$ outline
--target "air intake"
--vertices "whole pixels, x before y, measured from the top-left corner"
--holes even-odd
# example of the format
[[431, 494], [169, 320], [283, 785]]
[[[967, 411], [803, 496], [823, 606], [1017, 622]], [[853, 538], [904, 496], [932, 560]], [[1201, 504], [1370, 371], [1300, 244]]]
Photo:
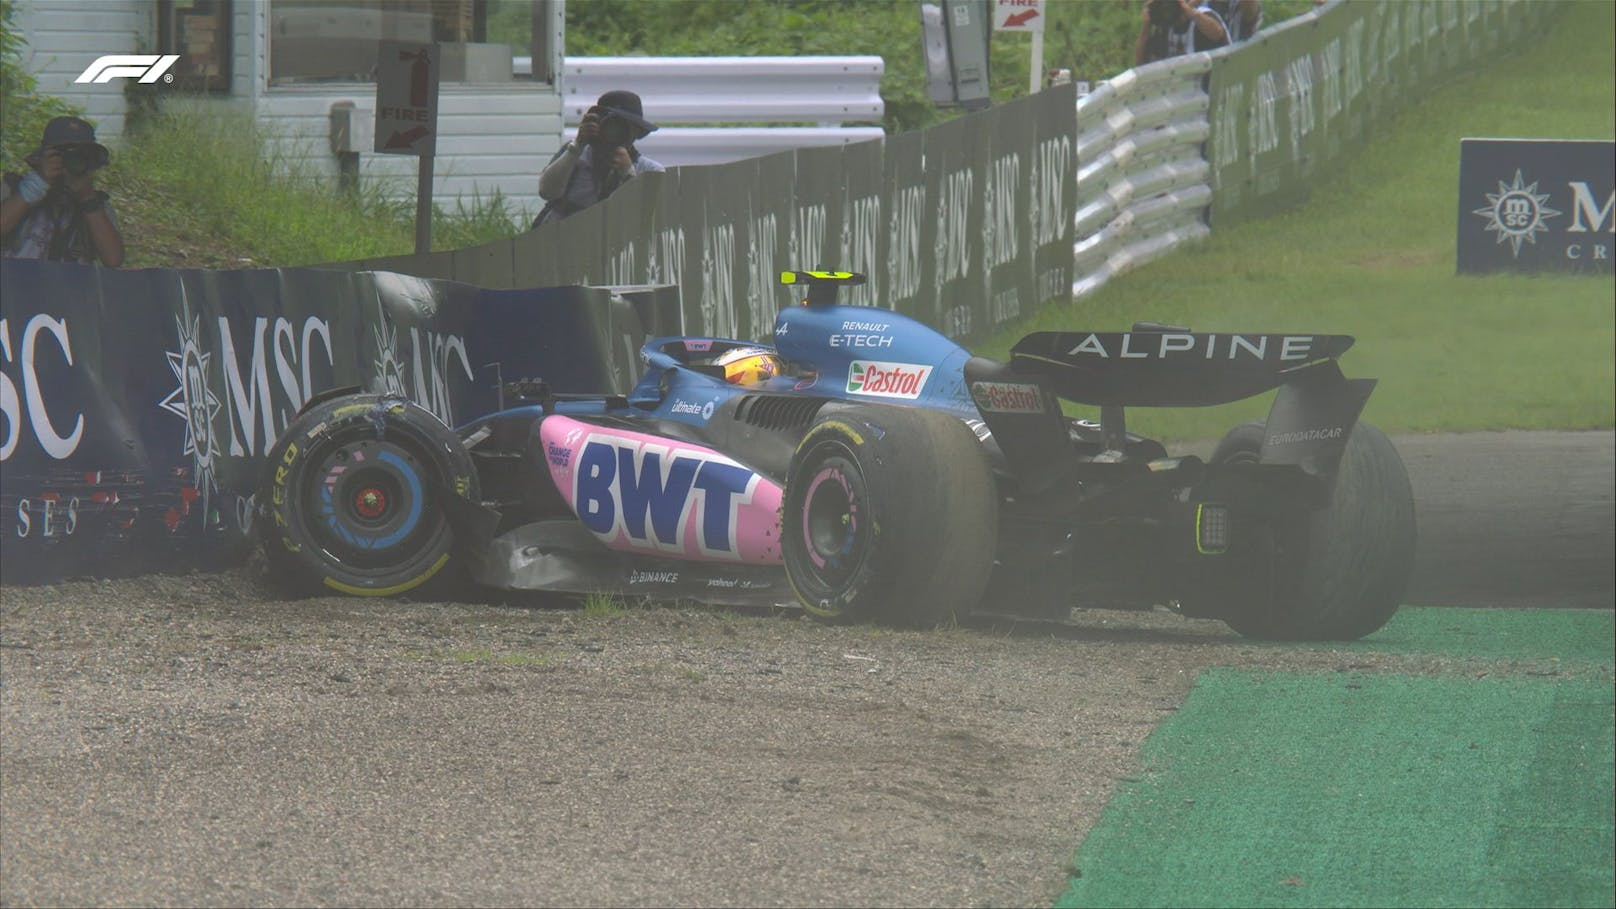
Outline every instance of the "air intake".
[[759, 428], [771, 430], [799, 429], [807, 427], [814, 419], [825, 402], [821, 399], [804, 398], [785, 395], [744, 395], [736, 408], [735, 415], [737, 420]]

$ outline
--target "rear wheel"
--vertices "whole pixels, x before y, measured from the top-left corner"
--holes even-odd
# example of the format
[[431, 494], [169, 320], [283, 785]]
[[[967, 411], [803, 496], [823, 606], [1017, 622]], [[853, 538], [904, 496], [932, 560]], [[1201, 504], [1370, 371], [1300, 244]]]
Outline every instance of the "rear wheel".
[[294, 590], [370, 596], [402, 595], [442, 576], [452, 557], [454, 534], [445, 509], [446, 496], [477, 499], [476, 481], [469, 454], [449, 428], [422, 408], [398, 398], [367, 394], [346, 396], [315, 406], [298, 417], [270, 450], [261, 496], [268, 503], [269, 519], [264, 522], [264, 548], [276, 581]]
[[788, 473], [782, 519], [783, 554], [789, 580], [807, 612], [829, 623], [872, 620], [903, 626], [933, 627], [968, 611], [980, 598], [992, 568], [997, 522], [997, 491], [981, 444], [960, 419], [930, 410], [860, 405], [827, 415], [811, 428], [797, 448]]
[[[1389, 439], [1376, 427], [1360, 422], [1353, 428], [1341, 460], [1329, 507], [1282, 516], [1263, 529], [1261, 569], [1268, 573], [1267, 594], [1225, 604], [1221, 617], [1238, 632], [1252, 638], [1287, 640], [1348, 640], [1362, 637], [1384, 626], [1398, 609], [1412, 571], [1415, 548], [1415, 518], [1412, 491], [1404, 465]], [[1213, 453], [1212, 464], [1258, 463], [1264, 432], [1263, 423], [1248, 423], [1231, 430]]]

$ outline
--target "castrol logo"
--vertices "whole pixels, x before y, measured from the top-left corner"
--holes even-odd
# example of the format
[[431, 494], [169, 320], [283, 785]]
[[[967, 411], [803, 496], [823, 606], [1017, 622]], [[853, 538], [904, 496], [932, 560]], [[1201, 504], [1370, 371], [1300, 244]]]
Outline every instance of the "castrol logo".
[[1037, 414], [1044, 412], [1043, 399], [1038, 385], [1016, 383], [976, 382], [971, 385], [972, 394], [980, 410], [985, 412]]
[[852, 394], [916, 400], [923, 390], [932, 368], [926, 365], [856, 360], [850, 365], [846, 392]]

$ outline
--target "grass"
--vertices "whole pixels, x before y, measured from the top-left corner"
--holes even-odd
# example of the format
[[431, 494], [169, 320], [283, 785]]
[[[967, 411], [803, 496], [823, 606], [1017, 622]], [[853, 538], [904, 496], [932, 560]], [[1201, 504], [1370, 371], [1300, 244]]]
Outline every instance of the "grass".
[[[414, 245], [414, 181], [369, 179], [348, 197], [320, 184], [302, 165], [266, 151], [271, 147], [246, 110], [217, 104], [171, 103], [137, 124], [101, 178], [124, 225], [130, 266], [233, 268], [256, 266], [295, 266], [410, 253]], [[434, 206], [433, 249], [458, 249], [514, 235], [518, 227], [502, 196], [457, 201], [452, 210]]]
[[622, 599], [610, 593], [596, 592], [584, 596], [583, 615], [590, 617], [596, 617], [619, 616], [628, 613], [628, 608]]
[[[1616, 90], [1608, 76], [1616, 66], [1616, 4], [1579, 2], [1560, 15], [1547, 36], [1482, 72], [1462, 74], [1390, 123], [1383, 137], [1337, 168], [1306, 203], [1280, 216], [1218, 229], [1207, 242], [1113, 281], [1089, 297], [1042, 311], [994, 338], [978, 352], [1000, 357], [1026, 331], [1064, 329], [1122, 330], [1138, 319], [1189, 325], [1198, 330], [1338, 332], [1357, 336], [1357, 346], [1342, 359], [1345, 373], [1381, 379], [1364, 417], [1391, 431], [1420, 432], [1517, 428], [1609, 429], [1616, 409], [1611, 279], [1607, 277], [1458, 277], [1454, 272], [1458, 141], [1467, 135], [1610, 139], [1616, 132]], [[1269, 396], [1219, 408], [1130, 411], [1130, 429], [1170, 439], [1215, 438], [1233, 424], [1265, 415]]]

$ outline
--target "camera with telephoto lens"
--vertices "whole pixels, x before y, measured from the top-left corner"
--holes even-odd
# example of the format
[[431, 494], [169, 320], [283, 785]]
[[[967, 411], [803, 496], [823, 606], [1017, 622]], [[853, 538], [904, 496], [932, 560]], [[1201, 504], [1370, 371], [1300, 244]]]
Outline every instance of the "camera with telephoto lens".
[[1151, 0], [1148, 8], [1151, 25], [1157, 27], [1171, 27], [1179, 25], [1183, 15], [1183, 10], [1178, 0]]
[[104, 166], [107, 162], [101, 149], [93, 145], [71, 145], [61, 148], [60, 153], [64, 169], [69, 176], [78, 177]]
[[633, 141], [636, 130], [630, 121], [609, 108], [603, 108], [597, 105], [590, 108], [589, 112], [596, 115], [599, 128], [596, 144], [607, 149], [614, 149], [628, 145]]

